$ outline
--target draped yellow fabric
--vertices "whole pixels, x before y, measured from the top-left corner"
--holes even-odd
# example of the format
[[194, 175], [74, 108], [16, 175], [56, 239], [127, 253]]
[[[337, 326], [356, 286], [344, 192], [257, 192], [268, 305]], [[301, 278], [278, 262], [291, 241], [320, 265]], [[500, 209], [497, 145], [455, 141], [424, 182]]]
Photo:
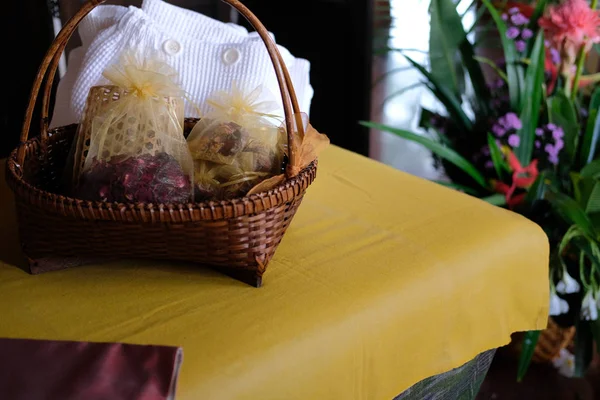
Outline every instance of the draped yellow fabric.
[[263, 288], [257, 289], [215, 272], [188, 264], [133, 260], [105, 263], [31, 276], [15, 265], [21, 265], [12, 197], [4, 182], [0, 191], [0, 337], [58, 339], [174, 345], [182, 346], [184, 354], [177, 399], [391, 399], [421, 379], [463, 364], [481, 352], [508, 343], [510, 332], [545, 328], [548, 310], [548, 241], [541, 229], [521, 216], [487, 204], [479, 200], [398, 171], [332, 145], [321, 154], [317, 176], [266, 273]]

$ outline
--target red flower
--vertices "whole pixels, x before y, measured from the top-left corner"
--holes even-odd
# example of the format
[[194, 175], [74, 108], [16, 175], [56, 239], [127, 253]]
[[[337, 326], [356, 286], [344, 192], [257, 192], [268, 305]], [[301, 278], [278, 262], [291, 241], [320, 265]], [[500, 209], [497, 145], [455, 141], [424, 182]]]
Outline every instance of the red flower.
[[530, 5], [517, 2], [508, 1], [507, 3], [501, 2], [495, 6], [502, 11], [507, 11], [513, 8], [517, 8], [521, 14], [523, 14], [526, 18], [530, 19], [534, 12], [534, 7], [530, 6]]
[[540, 18], [538, 23], [545, 31], [546, 36], [556, 49], [560, 49], [563, 56], [569, 64], [573, 64], [575, 60], [577, 52], [583, 47], [588, 52], [593, 43], [600, 42], [600, 16], [598, 12], [591, 9], [588, 3], [584, 0], [565, 0], [561, 5], [549, 6], [547, 14]]
[[502, 182], [496, 182], [494, 188], [496, 192], [504, 194], [506, 199], [507, 204], [511, 209], [522, 202], [525, 197], [525, 193], [513, 195], [517, 188], [525, 189], [530, 187], [536, 180], [539, 174], [538, 167], [537, 169], [538, 160], [533, 160], [528, 166], [523, 167], [515, 155], [510, 149], [506, 148], [505, 151], [509, 165], [513, 173], [512, 176], [512, 184], [510, 187], [506, 184]]

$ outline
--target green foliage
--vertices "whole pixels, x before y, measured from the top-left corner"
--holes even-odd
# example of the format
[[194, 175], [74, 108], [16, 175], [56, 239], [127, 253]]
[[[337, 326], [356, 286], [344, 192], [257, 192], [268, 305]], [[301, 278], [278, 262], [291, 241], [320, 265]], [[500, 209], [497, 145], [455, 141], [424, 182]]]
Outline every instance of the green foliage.
[[505, 23], [498, 12], [489, 0], [482, 0], [483, 3], [492, 17], [496, 25], [502, 44], [506, 64], [510, 102], [511, 108], [514, 110], [519, 110], [521, 104], [522, 92], [524, 88], [524, 74], [522, 66], [519, 63], [520, 58], [516, 49], [514, 41], [508, 39], [506, 35], [507, 27]]
[[538, 342], [541, 331], [529, 331], [525, 332], [523, 340], [523, 345], [519, 359], [517, 376], [517, 380], [520, 382], [524, 377], [527, 371], [532, 359], [536, 346]]
[[579, 126], [573, 102], [562, 92], [559, 92], [548, 99], [548, 105], [549, 121], [563, 128], [565, 135], [564, 137], [565, 147], [562, 153], [568, 159], [564, 160], [570, 164], [573, 161], [577, 147], [579, 138]]
[[582, 143], [579, 155], [579, 164], [583, 166], [593, 161], [597, 149], [598, 141], [600, 134], [600, 116], [598, 112], [600, 105], [600, 87], [597, 87], [593, 93], [591, 98], [590, 105], [588, 108], [589, 114], [585, 132], [582, 141]]
[[360, 124], [367, 127], [392, 133], [400, 137], [419, 143], [427, 148], [440, 157], [447, 160], [455, 165], [466, 173], [478, 184], [483, 188], [487, 188], [487, 184], [482, 174], [468, 161], [453, 150], [439, 143], [421, 135], [416, 134], [412, 132], [395, 128], [381, 124], [365, 121], [361, 121]]
[[522, 128], [519, 132], [520, 142], [514, 153], [523, 165], [529, 164], [532, 155], [535, 132], [537, 127], [540, 114], [543, 87], [542, 85], [544, 77], [544, 62], [545, 52], [543, 32], [541, 30], [536, 38], [531, 57], [532, 61], [527, 69], [526, 75], [524, 92], [526, 101], [524, 101], [520, 116], [522, 123]]
[[427, 78], [427, 82], [425, 84], [432, 92], [444, 105], [449, 113], [461, 128], [467, 131], [471, 131], [473, 127], [473, 123], [466, 114], [462, 108], [461, 102], [444, 83], [440, 81], [429, 72], [425, 68], [408, 56], [404, 57], [420, 72]]
[[500, 178], [503, 176], [503, 172], [509, 172], [510, 170], [508, 166], [505, 161], [501, 151], [497, 145], [495, 140], [493, 136], [488, 132], [488, 145], [490, 149], [490, 153], [494, 167], [498, 177]]
[[431, 76], [438, 81], [446, 83], [448, 90], [458, 97], [464, 90], [464, 70], [462, 65], [458, 59], [458, 49], [461, 43], [466, 38], [461, 19], [452, 0], [432, 0], [430, 6], [430, 27], [429, 53]]

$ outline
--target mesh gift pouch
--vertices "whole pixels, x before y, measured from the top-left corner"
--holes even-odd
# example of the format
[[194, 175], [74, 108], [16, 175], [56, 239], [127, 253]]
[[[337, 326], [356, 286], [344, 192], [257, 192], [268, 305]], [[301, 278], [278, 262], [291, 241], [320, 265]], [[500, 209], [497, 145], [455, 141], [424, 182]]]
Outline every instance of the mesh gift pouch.
[[73, 158], [75, 164], [73, 170], [75, 193], [81, 198], [100, 201], [168, 203], [186, 202], [190, 200], [192, 192], [193, 162], [183, 134], [183, 104], [185, 93], [176, 83], [177, 73], [168, 65], [155, 56], [127, 51], [121, 57], [118, 63], [108, 68], [103, 74], [114, 85], [91, 88], [83, 120], [79, 128]]
[[[261, 86], [249, 91], [244, 91], [234, 82], [230, 92], [216, 92], [207, 101], [213, 110], [195, 125], [188, 138], [188, 144], [197, 167], [195, 173], [216, 179], [221, 189], [213, 199], [225, 199], [243, 196], [251, 188], [261, 181], [281, 172], [284, 158], [284, 148], [285, 138], [278, 126], [278, 117], [270, 112], [278, 109], [277, 103], [269, 100], [261, 102], [261, 98], [268, 98], [270, 94]], [[207, 176], [207, 169], [199, 170], [198, 166], [207, 166], [197, 161], [208, 162], [221, 165], [221, 167], [214, 167]], [[197, 184], [208, 179], [196, 179]]]
[[[294, 129], [291, 146], [293, 146], [295, 157], [293, 162], [288, 162], [285, 168], [289, 171], [289, 176], [296, 176], [313, 161], [317, 159], [319, 154], [330, 144], [329, 138], [324, 134], [318, 132], [309, 122], [308, 116], [304, 113], [294, 114]], [[264, 180], [253, 187], [248, 191], [247, 195], [268, 191], [276, 187], [284, 182], [286, 178], [285, 174], [281, 173]], [[302, 136], [297, 128], [297, 123], [302, 123], [304, 129], [304, 133]], [[286, 144], [283, 149], [287, 154], [288, 148]], [[285, 132], [283, 127], [279, 130]]]

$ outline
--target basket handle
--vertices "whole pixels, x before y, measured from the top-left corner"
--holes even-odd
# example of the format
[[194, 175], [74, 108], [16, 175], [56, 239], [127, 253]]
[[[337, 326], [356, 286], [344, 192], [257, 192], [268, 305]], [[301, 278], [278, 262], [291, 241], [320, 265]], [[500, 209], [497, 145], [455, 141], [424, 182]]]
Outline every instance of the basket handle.
[[[40, 66], [32, 88], [23, 124], [17, 156], [18, 164], [23, 165], [25, 154], [25, 143], [27, 139], [38, 94], [45, 76], [47, 75], [42, 101], [41, 129], [40, 133], [42, 144], [46, 144], [48, 140], [48, 124], [49, 102], [53, 81], [57, 71], [60, 58], [69, 40], [79, 24], [94, 8], [107, 0], [88, 0], [80, 9], [63, 27], [46, 53]], [[239, 0], [221, 0], [233, 7], [244, 16], [257, 32], [263, 41], [266, 47], [273, 65], [280, 90], [284, 111], [287, 134], [289, 154], [289, 162], [293, 164], [295, 159], [294, 148], [291, 144], [294, 132], [296, 128], [301, 136], [305, 133], [300, 115], [300, 110], [297, 98], [289, 72], [277, 47], [269, 35], [267, 30], [257, 17], [245, 6]], [[292, 177], [289, 173], [286, 168], [287, 179]], [[296, 118], [295, 126], [292, 118]]]

